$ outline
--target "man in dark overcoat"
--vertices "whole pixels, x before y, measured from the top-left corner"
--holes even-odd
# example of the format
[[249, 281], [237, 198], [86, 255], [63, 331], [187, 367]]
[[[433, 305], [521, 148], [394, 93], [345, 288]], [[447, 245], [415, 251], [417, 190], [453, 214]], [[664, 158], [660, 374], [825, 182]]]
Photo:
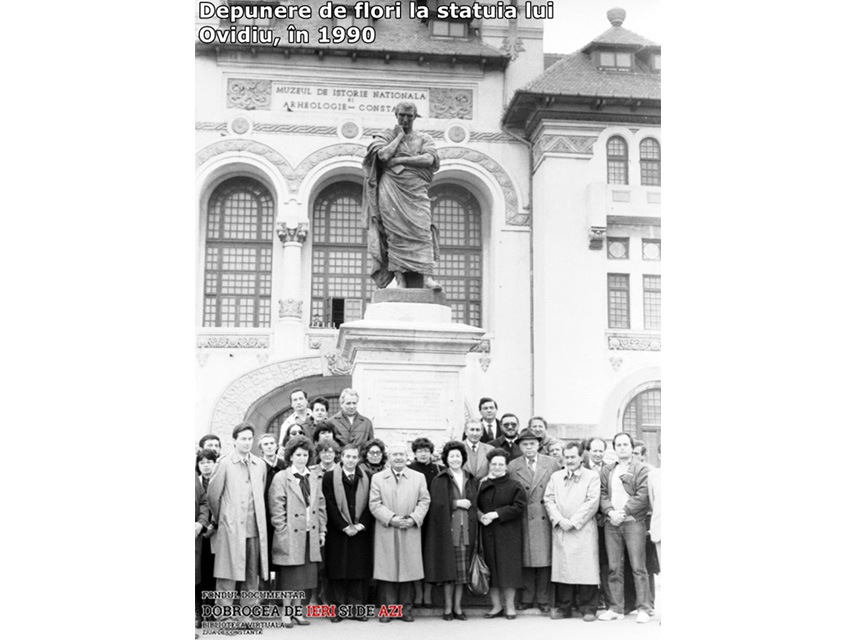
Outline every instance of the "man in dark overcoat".
[[[359, 447], [352, 443], [344, 446], [341, 453], [341, 463], [323, 475], [322, 486], [327, 508], [327, 534], [325, 550], [325, 569], [329, 587], [328, 600], [333, 604], [365, 604], [366, 589], [373, 572], [373, 531], [374, 519], [368, 507], [370, 479], [367, 473], [358, 468], [359, 458]], [[340, 622], [342, 618], [336, 615], [331, 622]]]

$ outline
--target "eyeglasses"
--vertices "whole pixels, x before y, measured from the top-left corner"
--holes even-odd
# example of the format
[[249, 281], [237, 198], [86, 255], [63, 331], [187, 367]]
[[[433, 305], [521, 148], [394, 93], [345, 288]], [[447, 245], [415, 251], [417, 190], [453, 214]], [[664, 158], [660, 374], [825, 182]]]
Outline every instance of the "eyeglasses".
[[503, 421], [502, 426], [518, 426], [518, 423], [514, 422], [504, 422]]
[[369, 456], [370, 455], [382, 455], [382, 452], [378, 450], [371, 450], [367, 452]]

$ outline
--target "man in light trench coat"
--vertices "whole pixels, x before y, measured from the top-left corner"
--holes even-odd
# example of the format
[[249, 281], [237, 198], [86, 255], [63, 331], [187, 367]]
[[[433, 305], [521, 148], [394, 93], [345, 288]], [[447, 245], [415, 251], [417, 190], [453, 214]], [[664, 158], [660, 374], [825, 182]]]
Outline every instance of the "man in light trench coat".
[[[372, 476], [369, 498], [369, 508], [376, 521], [374, 539], [374, 579], [380, 581], [378, 585], [381, 604], [403, 604], [403, 621], [413, 622], [412, 609], [414, 582], [424, 578], [420, 530], [429, 508], [430, 498], [424, 474], [406, 467], [407, 457], [406, 443], [394, 443], [388, 448], [390, 467]], [[380, 622], [389, 622], [391, 618], [380, 616]]]
[[[267, 465], [264, 461], [250, 453], [254, 438], [254, 428], [249, 422], [242, 422], [233, 429], [234, 450], [231, 454], [220, 459], [208, 485], [208, 499], [213, 521], [218, 523], [216, 534], [212, 541], [212, 550], [215, 554], [214, 575], [217, 580], [217, 590], [234, 591], [237, 583], [242, 583], [241, 591], [257, 591], [260, 577], [266, 580], [268, 576], [267, 529], [264, 495]], [[241, 605], [257, 605], [257, 599], [241, 597]], [[226, 606], [232, 604], [232, 598], [217, 599], [217, 605]]]
[[555, 606], [550, 614], [552, 619], [570, 618], [574, 598], [586, 621], [594, 621], [597, 607], [599, 576], [598, 536], [595, 516], [599, 507], [600, 495], [600, 478], [598, 474], [582, 465], [584, 447], [580, 443], [570, 442], [565, 445], [563, 452], [565, 468], [551, 475], [544, 497], [545, 507], [553, 526], [552, 545], [552, 581], [556, 583]]
[[549, 612], [553, 597], [550, 579], [552, 560], [552, 543], [551, 526], [544, 507], [544, 493], [552, 474], [560, 469], [560, 464], [552, 457], [537, 453], [542, 438], [530, 429], [525, 429], [516, 441], [524, 454], [508, 463], [508, 476], [520, 483], [526, 492], [526, 509], [523, 521], [523, 589], [520, 595], [520, 609], [526, 609], [537, 605], [543, 613]]

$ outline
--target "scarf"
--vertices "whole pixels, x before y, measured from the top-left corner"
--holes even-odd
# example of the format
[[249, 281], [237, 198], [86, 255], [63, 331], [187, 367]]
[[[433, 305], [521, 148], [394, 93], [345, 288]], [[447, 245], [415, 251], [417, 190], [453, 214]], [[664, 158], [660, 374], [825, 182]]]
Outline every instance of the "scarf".
[[[341, 465], [337, 465], [332, 469], [333, 477], [333, 486], [336, 503], [343, 518], [349, 525], [355, 524], [351, 518], [347, 506], [347, 501], [344, 490], [343, 483], [343, 477], [344, 473]], [[367, 504], [368, 498], [368, 491], [366, 486], [365, 475], [357, 468], [354, 472], [357, 483], [355, 505], [355, 516], [357, 521], [360, 518]]]

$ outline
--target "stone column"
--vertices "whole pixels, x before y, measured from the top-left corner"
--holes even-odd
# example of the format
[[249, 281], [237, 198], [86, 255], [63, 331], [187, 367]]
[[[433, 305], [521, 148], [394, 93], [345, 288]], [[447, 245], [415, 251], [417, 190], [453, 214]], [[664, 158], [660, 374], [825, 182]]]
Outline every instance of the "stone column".
[[288, 223], [280, 221], [277, 225], [277, 234], [283, 246], [281, 269], [283, 276], [278, 299], [278, 320], [275, 325], [275, 352], [282, 357], [293, 357], [301, 354], [303, 330], [302, 325], [303, 303], [301, 293], [302, 273], [301, 275], [302, 260], [301, 251], [308, 234], [308, 222]]

